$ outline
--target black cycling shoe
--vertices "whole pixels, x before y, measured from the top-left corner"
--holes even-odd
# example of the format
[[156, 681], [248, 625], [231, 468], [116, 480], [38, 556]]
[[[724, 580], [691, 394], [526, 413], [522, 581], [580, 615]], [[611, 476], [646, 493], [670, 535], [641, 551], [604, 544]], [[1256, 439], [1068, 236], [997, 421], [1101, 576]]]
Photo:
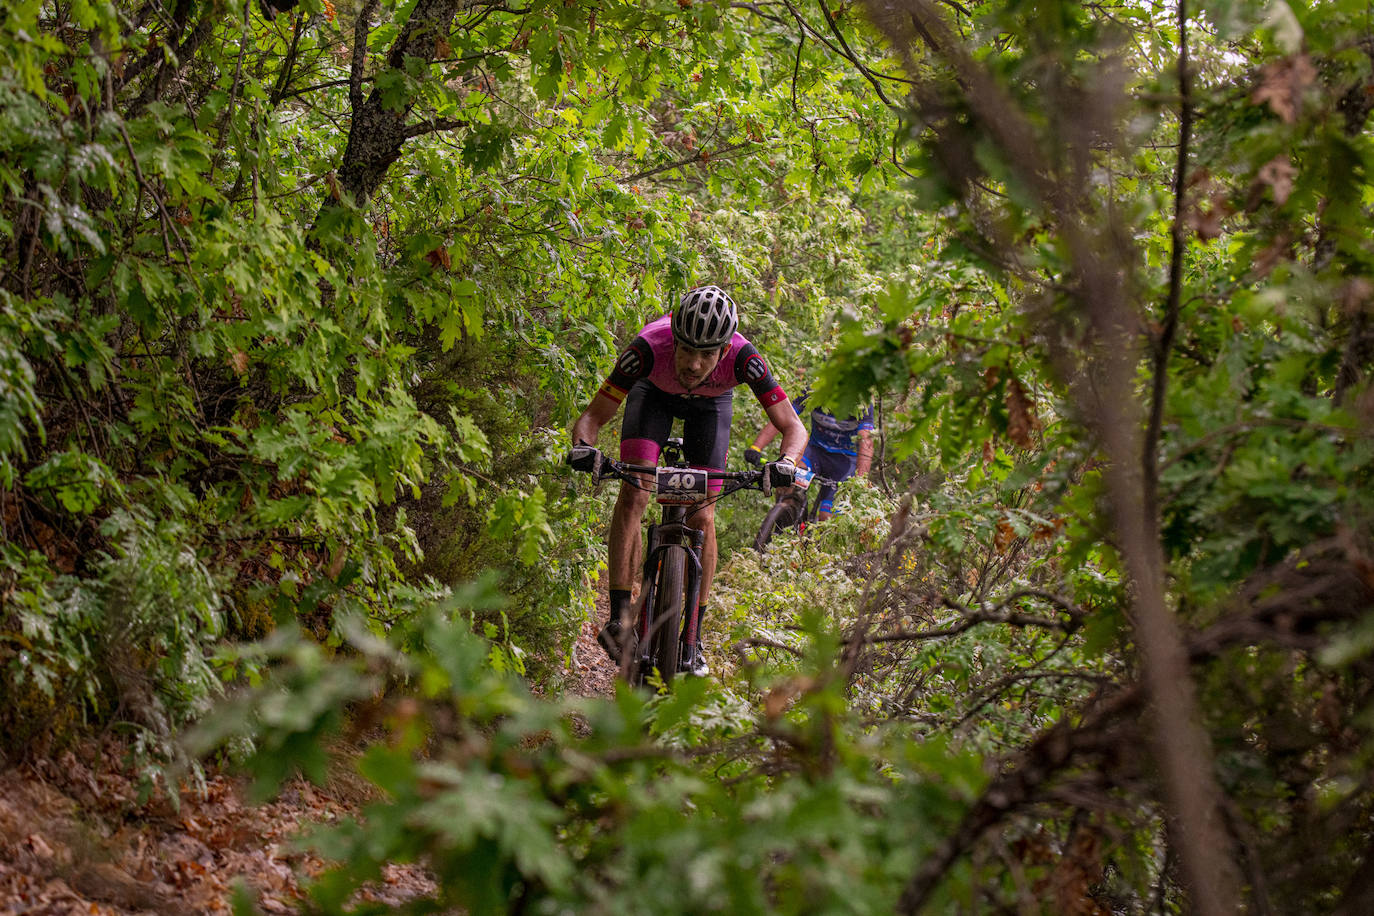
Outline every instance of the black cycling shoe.
[[597, 641], [613, 662], [619, 663], [622, 649], [622, 642], [623, 628], [619, 620], [613, 616], [600, 630], [597, 637]]
[[679, 672], [698, 677], [705, 677], [709, 675], [710, 670], [703, 653], [698, 645], [683, 646], [679, 662]]

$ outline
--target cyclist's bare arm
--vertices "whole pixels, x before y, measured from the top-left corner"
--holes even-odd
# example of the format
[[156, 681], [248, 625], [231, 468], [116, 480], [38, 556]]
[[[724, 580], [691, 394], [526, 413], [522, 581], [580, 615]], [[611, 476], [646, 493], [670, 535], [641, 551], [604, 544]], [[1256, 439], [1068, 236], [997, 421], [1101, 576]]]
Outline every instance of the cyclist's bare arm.
[[[647, 494], [636, 486], [621, 486], [613, 511], [608, 538], [609, 562], [609, 584], [612, 589], [632, 590], [634, 584], [634, 576], [641, 559], [640, 523], [648, 502]], [[617, 413], [622, 403], [618, 398], [608, 395], [603, 386], [575, 422], [572, 429], [573, 445], [585, 444], [595, 447], [601, 430]]]
[[753, 448], [761, 451], [766, 448], [769, 443], [771, 443], [778, 434], [778, 429], [770, 422], [762, 429], [756, 437], [753, 443]]
[[614, 417], [620, 406], [620, 402], [599, 391], [587, 407], [574, 423], [572, 430], [572, 440], [574, 445], [581, 444], [596, 445], [600, 429]]
[[796, 413], [790, 401], [783, 400], [764, 408], [770, 422], [770, 427], [782, 433], [781, 455], [791, 459], [794, 464], [798, 464], [805, 449], [808, 437], [805, 427]]
[[874, 448], [871, 430], [864, 429], [858, 432], [857, 458], [855, 469], [855, 475], [860, 478], [866, 477], [870, 471]]

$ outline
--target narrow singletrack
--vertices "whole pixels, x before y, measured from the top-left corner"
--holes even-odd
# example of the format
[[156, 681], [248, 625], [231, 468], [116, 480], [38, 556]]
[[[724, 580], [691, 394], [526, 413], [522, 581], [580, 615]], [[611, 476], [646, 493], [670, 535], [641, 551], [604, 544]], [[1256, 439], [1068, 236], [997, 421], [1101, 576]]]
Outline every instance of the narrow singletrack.
[[597, 642], [596, 637], [601, 626], [609, 616], [609, 603], [607, 577], [601, 576], [596, 587], [596, 610], [593, 619], [584, 620], [573, 650], [566, 674], [565, 690], [568, 695], [588, 697], [614, 695], [618, 667], [607, 656]]
[[[0, 914], [41, 913], [50, 916], [162, 916], [230, 913], [234, 883], [242, 880], [256, 891], [261, 912], [297, 914], [304, 903], [299, 876], [319, 873], [327, 863], [295, 846], [294, 839], [304, 827], [357, 815], [373, 796], [371, 787], [342, 767], [326, 788], [298, 779], [289, 781], [275, 800], [261, 806], [247, 803], [242, 780], [211, 771], [203, 793], [183, 792], [178, 810], [161, 795], [139, 805], [135, 781], [121, 765], [123, 747], [92, 742], [54, 756], [0, 769]], [[433, 879], [418, 865], [395, 865], [357, 898], [396, 905], [433, 892]]]

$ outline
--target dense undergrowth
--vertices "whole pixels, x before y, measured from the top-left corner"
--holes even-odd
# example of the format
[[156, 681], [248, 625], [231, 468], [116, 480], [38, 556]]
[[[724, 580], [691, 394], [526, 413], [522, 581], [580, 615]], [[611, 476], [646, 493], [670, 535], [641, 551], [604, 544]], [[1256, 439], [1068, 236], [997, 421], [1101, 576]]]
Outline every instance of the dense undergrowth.
[[[1007, 594], [1033, 565], [1010, 544], [972, 538], [957, 551], [941, 551], [919, 533], [941, 514], [924, 499], [911, 514], [912, 537], [869, 537], [871, 550], [847, 558], [835, 548], [865, 540], [860, 533], [886, 527], [888, 500], [870, 488], [852, 494], [847, 512], [798, 540], [783, 538], [763, 558], [744, 547], [731, 554], [719, 578], [723, 613], [709, 618], [705, 638], [718, 674], [710, 680], [680, 680], [664, 695], [621, 688], [615, 698], [538, 699], [482, 662], [490, 644], [467, 633], [460, 608], [426, 614], [391, 645], [360, 639], [352, 662], [326, 664], [315, 644], [293, 640], [274, 649], [295, 697], [326, 697], [310, 716], [272, 691], [219, 720], [219, 728], [238, 728], [266, 745], [255, 759], [269, 786], [292, 764], [322, 774], [318, 731], [341, 703], [363, 704], [365, 720], [385, 724], [385, 733], [364, 756], [359, 770], [389, 795], [364, 812], [366, 826], [329, 832], [317, 848], [342, 864], [311, 891], [318, 906], [331, 912], [386, 863], [421, 859], [440, 877], [437, 904], [546, 913], [571, 906], [607, 912], [680, 911], [889, 912], [918, 858], [932, 851], [990, 779], [986, 762], [1032, 738], [1090, 692], [1094, 675], [1082, 640], [1052, 607], [1012, 628], [922, 599], [939, 593], [935, 579], [962, 562], [999, 565], [983, 585], [984, 602]], [[1090, 825], [1091, 851], [1060, 857], [1046, 874], [1067, 893], [1113, 895], [1099, 880], [1103, 861], [1138, 878], [1158, 877], [1155, 845], [1103, 848], [1106, 823]], [[973, 906], [1014, 902], [1018, 891], [1001, 860], [975, 863]], [[1048, 853], [1070, 837], [1046, 833], [1048, 820], [1029, 817], [1015, 830]], [[925, 628], [930, 634], [856, 648], [858, 633], [881, 638]], [[937, 911], [959, 904], [960, 882], [933, 903]], [[211, 747], [225, 736], [215, 729], [204, 738]], [[1158, 830], [1145, 814], [1136, 831]]]
[[[92, 735], [118, 735], [150, 797], [213, 766], [250, 765], [266, 795], [294, 772], [325, 778], [333, 735], [367, 747], [356, 768], [380, 793], [361, 821], [319, 835], [318, 853], [340, 865], [311, 885], [308, 905], [321, 912], [365, 911], [351, 894], [390, 862], [422, 863], [436, 883], [409, 911], [461, 906], [472, 912], [1364, 912], [1374, 906], [1370, 781], [1374, 567], [1370, 108], [1374, 67], [1364, 4], [1207, 3], [732, 4], [715, 0], [526, 4], [302, 0], [288, 9], [244, 0], [20, 0], [0, 16], [0, 746], [6, 762], [53, 755]], [[759, 557], [746, 550], [764, 503], [740, 496], [719, 507], [723, 563], [705, 633], [715, 677], [593, 700], [558, 695], [570, 648], [592, 606], [611, 501], [561, 465], [567, 427], [631, 335], [691, 283], [721, 283], [785, 387], [844, 411], [875, 405], [882, 446], [873, 478], [845, 485], [842, 515]], [[763, 418], [743, 397], [732, 421], [736, 455]]]

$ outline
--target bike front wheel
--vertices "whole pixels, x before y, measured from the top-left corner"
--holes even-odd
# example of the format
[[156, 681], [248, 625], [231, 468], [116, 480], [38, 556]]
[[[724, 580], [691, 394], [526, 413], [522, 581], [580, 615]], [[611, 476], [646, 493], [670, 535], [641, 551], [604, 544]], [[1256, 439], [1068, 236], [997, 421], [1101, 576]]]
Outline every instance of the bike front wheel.
[[647, 653], [638, 653], [638, 670], [632, 673], [632, 681], [637, 685], [644, 684], [653, 668], [657, 668], [663, 681], [667, 683], [677, 674], [680, 658], [680, 638], [684, 597], [685, 571], [685, 556], [682, 550], [672, 549], [666, 552], [659, 565], [652, 620], [647, 642]]
[[765, 516], [759, 531], [754, 540], [754, 549], [762, 554], [775, 533], [785, 528], [795, 525], [798, 520], [798, 509], [795, 497], [786, 497], [777, 501], [769, 510]]

